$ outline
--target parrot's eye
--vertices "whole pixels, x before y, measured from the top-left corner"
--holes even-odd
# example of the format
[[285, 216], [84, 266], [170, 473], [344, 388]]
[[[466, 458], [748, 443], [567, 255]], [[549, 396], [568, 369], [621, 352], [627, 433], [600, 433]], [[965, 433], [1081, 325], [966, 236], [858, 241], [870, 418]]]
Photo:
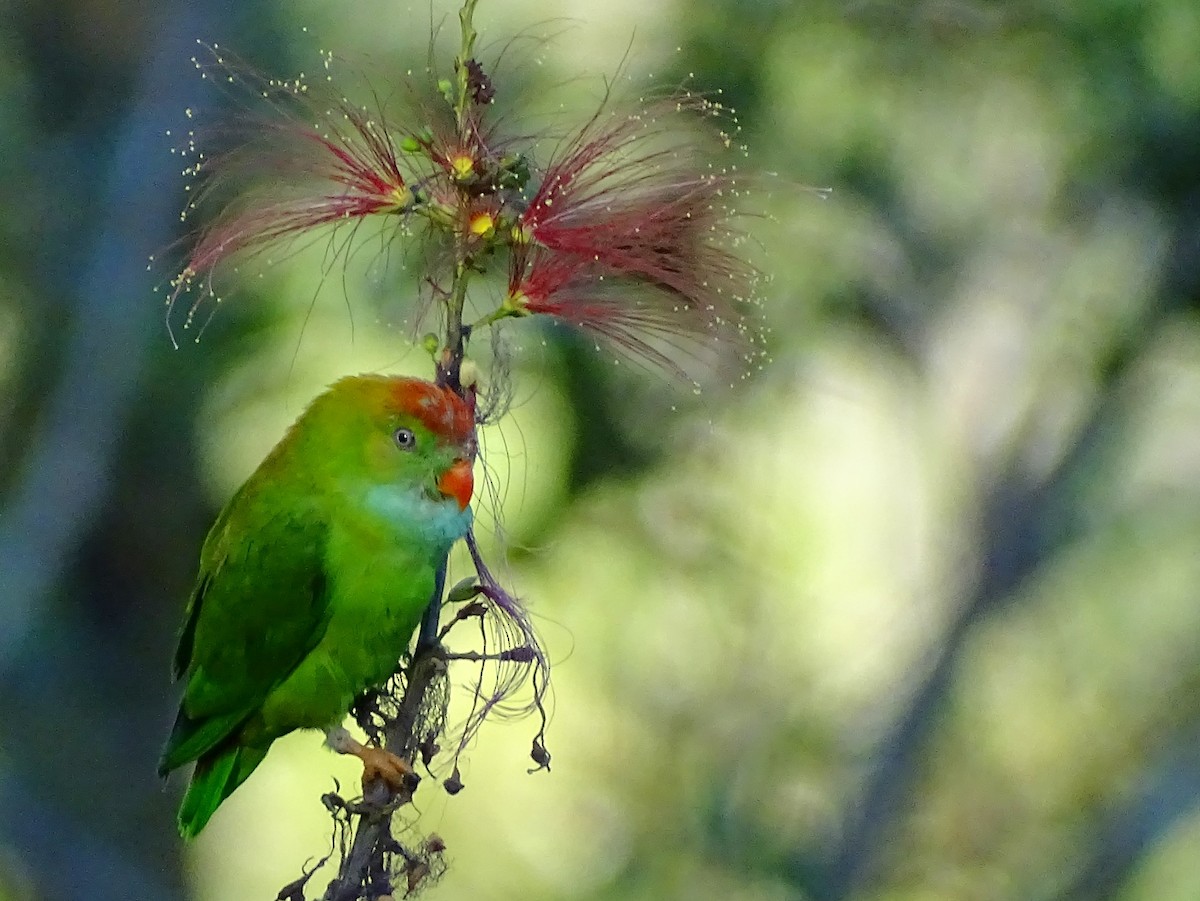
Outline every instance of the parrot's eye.
[[398, 447], [404, 450], [412, 449], [416, 443], [416, 437], [412, 430], [405, 428], [398, 428], [394, 434], [394, 440]]

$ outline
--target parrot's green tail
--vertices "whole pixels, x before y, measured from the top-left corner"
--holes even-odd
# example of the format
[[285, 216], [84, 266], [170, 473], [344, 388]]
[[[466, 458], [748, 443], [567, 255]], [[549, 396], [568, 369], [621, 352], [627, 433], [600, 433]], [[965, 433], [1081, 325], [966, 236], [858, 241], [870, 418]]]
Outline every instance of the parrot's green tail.
[[177, 822], [180, 834], [186, 839], [194, 838], [204, 827], [222, 802], [246, 779], [266, 756], [266, 749], [231, 744], [216, 748], [199, 758], [179, 810]]

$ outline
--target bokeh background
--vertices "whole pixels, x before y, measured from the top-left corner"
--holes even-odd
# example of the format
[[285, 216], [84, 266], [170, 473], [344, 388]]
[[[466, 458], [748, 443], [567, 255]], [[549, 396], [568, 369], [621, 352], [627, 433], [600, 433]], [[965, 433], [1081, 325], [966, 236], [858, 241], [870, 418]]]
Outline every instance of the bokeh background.
[[[751, 221], [774, 360], [750, 385], [693, 398], [556, 335], [514, 359], [514, 411], [488, 438], [506, 536], [488, 551], [535, 612], [555, 664], [552, 773], [526, 776], [531, 721], [488, 724], [466, 757], [461, 796], [423, 789], [417, 830], [444, 835], [452, 867], [430, 898], [1189, 901], [1200, 897], [1200, 12], [1193, 0], [834, 2], [480, 0], [485, 44], [524, 30], [558, 39], [518, 46], [522, 90], [589, 113], [599, 76], [616, 71], [632, 39], [627, 75], [661, 85], [690, 77], [736, 106], [755, 179]], [[218, 507], [318, 387], [346, 371], [422, 371], [394, 305], [409, 283], [369, 267], [320, 292], [321, 254], [301, 255], [233, 293], [198, 342], [171, 349], [147, 256], [178, 238], [183, 181], [166, 130], [188, 128], [184, 108], [218, 114], [190, 62], [197, 38], [222, 44], [272, 75], [305, 71], [325, 48], [380, 74], [425, 62], [431, 22], [455, 23], [448, 3], [170, 0], [7, 0], [0, 44], [0, 899], [271, 899], [328, 840], [319, 794], [355, 772], [310, 735], [288, 738], [189, 849], [172, 828], [180, 781], [161, 786], [153, 767], [176, 702], [167, 664], [201, 540]]]

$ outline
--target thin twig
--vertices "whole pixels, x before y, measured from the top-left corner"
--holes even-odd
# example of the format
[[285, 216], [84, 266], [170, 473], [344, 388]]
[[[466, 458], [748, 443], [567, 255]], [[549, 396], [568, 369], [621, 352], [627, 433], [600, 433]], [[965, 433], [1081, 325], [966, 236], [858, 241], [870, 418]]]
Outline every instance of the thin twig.
[[[380, 779], [365, 785], [363, 801], [354, 808], [356, 819], [353, 838], [349, 852], [342, 860], [337, 877], [330, 882], [323, 901], [348, 901], [373, 896], [364, 893], [370, 882], [369, 878], [373, 871], [383, 872], [387, 854], [397, 845], [391, 833], [391, 820], [395, 811], [409, 802], [416, 787], [415, 781], [394, 795]], [[394, 754], [412, 760], [421, 741], [418, 728], [430, 689], [445, 669], [436, 644], [418, 648], [406, 670], [406, 687], [397, 713], [385, 726], [385, 747]]]
[[[395, 794], [379, 779], [364, 786], [364, 798], [355, 815], [354, 835], [349, 852], [343, 857], [337, 877], [328, 885], [323, 901], [352, 901], [379, 896], [372, 889], [376, 878], [383, 880], [382, 893], [392, 893], [386, 864], [389, 856], [398, 853], [405, 858], [410, 885], [427, 875], [428, 864], [405, 850], [391, 835], [392, 814], [410, 801], [417, 782], [415, 775], [411, 783]], [[405, 671], [404, 692], [395, 715], [384, 719], [384, 748], [406, 760], [414, 760], [431, 720], [427, 714], [431, 690], [445, 671], [447, 657], [439, 642], [446, 630], [439, 631], [446, 570], [445, 563], [438, 571], [435, 589], [423, 618], [414, 654]], [[463, 323], [467, 287], [472, 270], [467, 239], [462, 229], [456, 229], [454, 241], [455, 261], [454, 279], [446, 301], [445, 344], [437, 363], [437, 382], [463, 396], [470, 392], [461, 385], [461, 371], [470, 331]], [[476, 34], [471, 21], [477, 0], [465, 0], [459, 16], [462, 27], [462, 48], [456, 61], [457, 89], [454, 108], [461, 138], [469, 127], [466, 111], [469, 98], [466, 62], [472, 54]], [[472, 395], [465, 397], [473, 410]], [[440, 717], [431, 718], [436, 729]]]

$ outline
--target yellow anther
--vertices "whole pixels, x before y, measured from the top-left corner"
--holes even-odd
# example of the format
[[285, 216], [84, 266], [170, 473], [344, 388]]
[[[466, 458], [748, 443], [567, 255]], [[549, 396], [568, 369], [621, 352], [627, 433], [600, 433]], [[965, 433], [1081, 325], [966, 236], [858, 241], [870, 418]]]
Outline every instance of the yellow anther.
[[484, 238], [489, 238], [494, 234], [495, 228], [495, 220], [491, 213], [485, 212], [472, 215], [469, 224], [469, 230], [473, 235]]
[[516, 316], [526, 315], [528, 313], [527, 306], [527, 296], [521, 289], [508, 294], [505, 298], [500, 309], [509, 315]]
[[473, 175], [474, 171], [475, 161], [469, 155], [463, 154], [458, 154], [450, 160], [450, 164], [451, 170], [456, 180], [465, 181]]
[[388, 211], [398, 211], [406, 209], [411, 203], [412, 199], [412, 191], [405, 185], [398, 185], [391, 190], [387, 196], [391, 204], [385, 209]]

